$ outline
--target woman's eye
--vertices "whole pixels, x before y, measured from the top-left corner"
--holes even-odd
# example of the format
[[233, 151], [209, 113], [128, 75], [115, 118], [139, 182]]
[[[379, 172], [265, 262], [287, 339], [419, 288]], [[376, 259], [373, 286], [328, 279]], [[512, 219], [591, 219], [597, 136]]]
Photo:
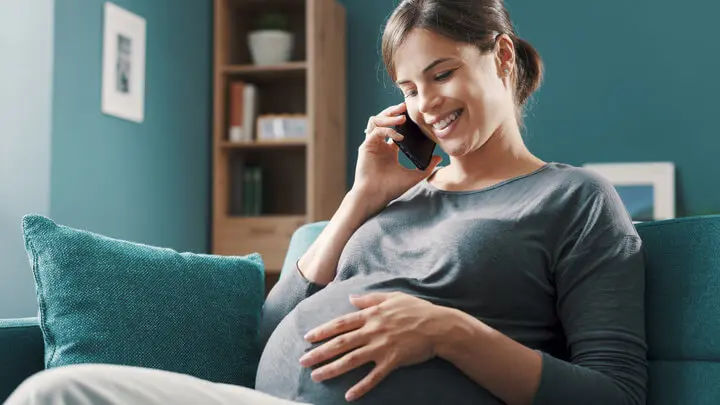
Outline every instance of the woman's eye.
[[435, 80], [437, 81], [441, 81], [446, 80], [451, 77], [451, 76], [453, 72], [451, 69], [450, 71], [446, 71], [438, 74], [438, 75], [435, 76]]
[[404, 97], [411, 97], [416, 95], [417, 93], [417, 91], [415, 90], [409, 90], [405, 92], [404, 93]]

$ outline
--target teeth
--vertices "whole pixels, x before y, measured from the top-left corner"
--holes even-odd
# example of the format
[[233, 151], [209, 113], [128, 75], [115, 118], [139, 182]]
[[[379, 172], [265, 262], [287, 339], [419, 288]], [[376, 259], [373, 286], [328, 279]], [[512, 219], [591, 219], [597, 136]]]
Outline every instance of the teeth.
[[433, 124], [433, 128], [437, 130], [442, 130], [449, 126], [452, 122], [458, 118], [459, 114], [455, 112], [451, 114], [446, 118]]

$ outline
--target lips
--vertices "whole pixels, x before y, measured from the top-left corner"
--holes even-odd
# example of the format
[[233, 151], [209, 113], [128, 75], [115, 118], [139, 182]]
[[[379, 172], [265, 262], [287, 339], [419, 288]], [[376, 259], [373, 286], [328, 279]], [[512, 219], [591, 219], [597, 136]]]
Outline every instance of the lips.
[[440, 130], [440, 131], [444, 129], [457, 119], [461, 115], [462, 111], [463, 110], [458, 110], [451, 113], [447, 116], [444, 118], [437, 121], [432, 125], [434, 130]]
[[441, 138], [445, 137], [450, 134], [457, 125], [464, 111], [462, 108], [449, 114], [443, 118], [434, 122], [432, 126], [432, 132], [437, 138]]

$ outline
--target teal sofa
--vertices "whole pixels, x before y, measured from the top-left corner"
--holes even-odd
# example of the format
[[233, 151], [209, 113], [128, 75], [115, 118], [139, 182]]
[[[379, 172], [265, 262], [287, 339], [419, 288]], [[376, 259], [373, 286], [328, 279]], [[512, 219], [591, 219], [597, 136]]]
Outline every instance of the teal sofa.
[[[641, 223], [637, 228], [644, 242], [647, 267], [646, 318], [650, 364], [650, 389], [648, 405], [720, 405], [720, 215]], [[0, 401], [4, 401], [23, 379], [43, 369], [43, 340], [36, 318], [11, 320], [0, 320]], [[292, 237], [283, 272], [290, 270], [295, 261], [316, 238], [326, 223], [319, 222], [302, 226]]]

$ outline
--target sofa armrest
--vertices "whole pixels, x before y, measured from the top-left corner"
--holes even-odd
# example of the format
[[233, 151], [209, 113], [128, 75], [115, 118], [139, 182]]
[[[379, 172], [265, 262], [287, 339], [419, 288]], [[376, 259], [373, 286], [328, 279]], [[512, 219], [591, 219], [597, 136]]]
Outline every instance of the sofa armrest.
[[20, 383], [28, 377], [44, 369], [44, 342], [37, 318], [25, 318], [21, 319], [12, 319], [0, 320], [0, 403], [4, 402]]
[[281, 276], [291, 271], [295, 268], [296, 263], [315, 241], [330, 221], [318, 221], [305, 224], [298, 228], [292, 235], [284, 261], [283, 267], [281, 272]]

